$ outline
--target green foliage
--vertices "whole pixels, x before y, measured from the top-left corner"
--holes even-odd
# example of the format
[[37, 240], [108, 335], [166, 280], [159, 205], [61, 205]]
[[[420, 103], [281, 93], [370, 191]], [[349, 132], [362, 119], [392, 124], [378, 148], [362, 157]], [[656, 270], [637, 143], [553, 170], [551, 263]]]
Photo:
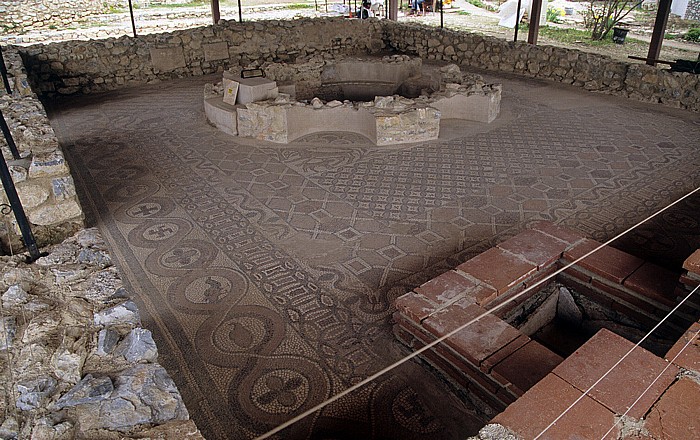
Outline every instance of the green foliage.
[[603, 40], [609, 35], [610, 31], [632, 11], [642, 4], [642, 0], [604, 0], [600, 1], [592, 1], [584, 15], [584, 23], [587, 28], [591, 30], [591, 38], [594, 40]]
[[479, 8], [484, 9], [491, 11], [495, 11], [497, 9], [492, 6], [483, 2], [482, 0], [467, 0], [467, 2]]
[[472, 14], [468, 11], [460, 11], [459, 10], [458, 15], [461, 15], [468, 16]]
[[307, 9], [314, 8], [314, 5], [305, 3], [295, 3], [291, 4], [288, 4], [283, 7], [286, 9]]
[[696, 28], [690, 28], [683, 38], [686, 40], [696, 42], [700, 42], [700, 28], [694, 27]]
[[561, 10], [551, 7], [550, 6], [547, 10], [546, 15], [546, 21], [549, 22], [557, 23], [559, 22], [559, 18], [562, 14], [563, 15]]

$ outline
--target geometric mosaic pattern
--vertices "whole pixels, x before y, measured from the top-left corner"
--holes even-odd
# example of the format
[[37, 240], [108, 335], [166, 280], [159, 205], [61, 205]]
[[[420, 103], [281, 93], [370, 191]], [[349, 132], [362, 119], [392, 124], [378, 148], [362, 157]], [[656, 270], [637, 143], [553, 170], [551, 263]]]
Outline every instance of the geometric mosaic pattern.
[[[490, 125], [471, 123], [449, 126], [437, 141], [388, 147], [373, 147], [365, 137], [351, 133], [317, 133], [286, 146], [230, 137], [205, 123], [201, 100], [203, 84], [213, 78], [193, 78], [95, 96], [53, 102], [50, 117], [71, 166], [89, 221], [99, 227], [108, 241], [124, 279], [141, 305], [145, 323], [157, 339], [162, 362], [179, 386], [195, 421], [208, 439], [250, 438], [259, 435], [398, 359], [405, 353], [391, 335], [392, 300], [415, 286], [515, 233], [535, 219], [549, 219], [605, 240], [700, 184], [700, 126], [696, 115], [527, 79], [493, 78], [504, 84], [501, 116]], [[463, 438], [481, 426], [471, 408], [449, 396], [440, 382], [419, 364], [410, 363], [291, 427], [284, 438], [349, 436], [353, 438]], [[617, 245], [630, 253], [653, 258], [672, 268], [698, 246], [697, 197], [625, 237]]]

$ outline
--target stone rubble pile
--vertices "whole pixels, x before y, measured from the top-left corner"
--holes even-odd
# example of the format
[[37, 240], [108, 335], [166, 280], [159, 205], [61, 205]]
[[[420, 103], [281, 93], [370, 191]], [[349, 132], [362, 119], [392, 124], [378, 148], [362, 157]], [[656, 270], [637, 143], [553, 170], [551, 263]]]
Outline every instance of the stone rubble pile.
[[[14, 141], [21, 156], [19, 160], [14, 159], [4, 138], [0, 136], [0, 143], [3, 155], [8, 164], [16, 189], [37, 241], [41, 245], [55, 243], [72, 234], [83, 226], [83, 213], [78, 201], [74, 183], [62, 151], [42, 104], [30, 88], [19, 54], [13, 50], [8, 50], [4, 54], [13, 93], [0, 95], [0, 109], [10, 129]], [[0, 233], [3, 237], [4, 247], [17, 249], [22, 246], [19, 240], [19, 230], [12, 215], [0, 222]], [[7, 203], [6, 195], [0, 184], [0, 203]]]
[[84, 230], [50, 249], [48, 254], [29, 266], [21, 255], [1, 257], [0, 286], [2, 308], [0, 318], [0, 371], [2, 377], [0, 391], [0, 438], [17, 438], [54, 440], [79, 438], [100, 439], [158, 438], [165, 439], [202, 439], [188, 412], [174, 383], [166, 371], [157, 363], [158, 351], [149, 330], [141, 328], [138, 308], [123, 286], [100, 234], [94, 228]]

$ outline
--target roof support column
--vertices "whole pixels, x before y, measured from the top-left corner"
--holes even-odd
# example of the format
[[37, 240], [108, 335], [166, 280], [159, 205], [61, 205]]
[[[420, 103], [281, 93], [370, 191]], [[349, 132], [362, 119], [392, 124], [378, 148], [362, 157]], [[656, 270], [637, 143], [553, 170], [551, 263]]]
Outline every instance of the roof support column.
[[540, 22], [540, 18], [542, 7], [542, 0], [533, 0], [530, 13], [530, 20], [528, 36], [528, 43], [535, 45], [537, 42], [539, 32]]
[[401, 0], [388, 0], [388, 19], [396, 21], [398, 17], [398, 9], [399, 1]]
[[646, 62], [648, 65], [655, 66], [656, 62], [659, 58], [661, 48], [670, 11], [671, 4], [671, 0], [659, 0], [655, 22]]
[[220, 17], [220, 9], [219, 0], [211, 0], [211, 8], [213, 24], [215, 25], [219, 23]]

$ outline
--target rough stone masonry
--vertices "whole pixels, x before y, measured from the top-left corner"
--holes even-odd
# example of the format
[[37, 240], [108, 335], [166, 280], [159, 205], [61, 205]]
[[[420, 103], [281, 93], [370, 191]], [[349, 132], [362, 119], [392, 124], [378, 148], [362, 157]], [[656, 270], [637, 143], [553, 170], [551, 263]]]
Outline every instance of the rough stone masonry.
[[139, 310], [122, 284], [104, 242], [95, 228], [80, 231], [76, 235], [49, 249], [48, 255], [29, 265], [24, 262], [23, 255], [0, 257], [0, 313], [0, 416], [0, 439], [25, 438], [52, 440], [82, 438], [101, 439], [158, 438], [163, 439], [202, 439], [188, 412], [174, 383], [163, 367], [157, 363], [158, 350], [149, 331], [140, 326]]

